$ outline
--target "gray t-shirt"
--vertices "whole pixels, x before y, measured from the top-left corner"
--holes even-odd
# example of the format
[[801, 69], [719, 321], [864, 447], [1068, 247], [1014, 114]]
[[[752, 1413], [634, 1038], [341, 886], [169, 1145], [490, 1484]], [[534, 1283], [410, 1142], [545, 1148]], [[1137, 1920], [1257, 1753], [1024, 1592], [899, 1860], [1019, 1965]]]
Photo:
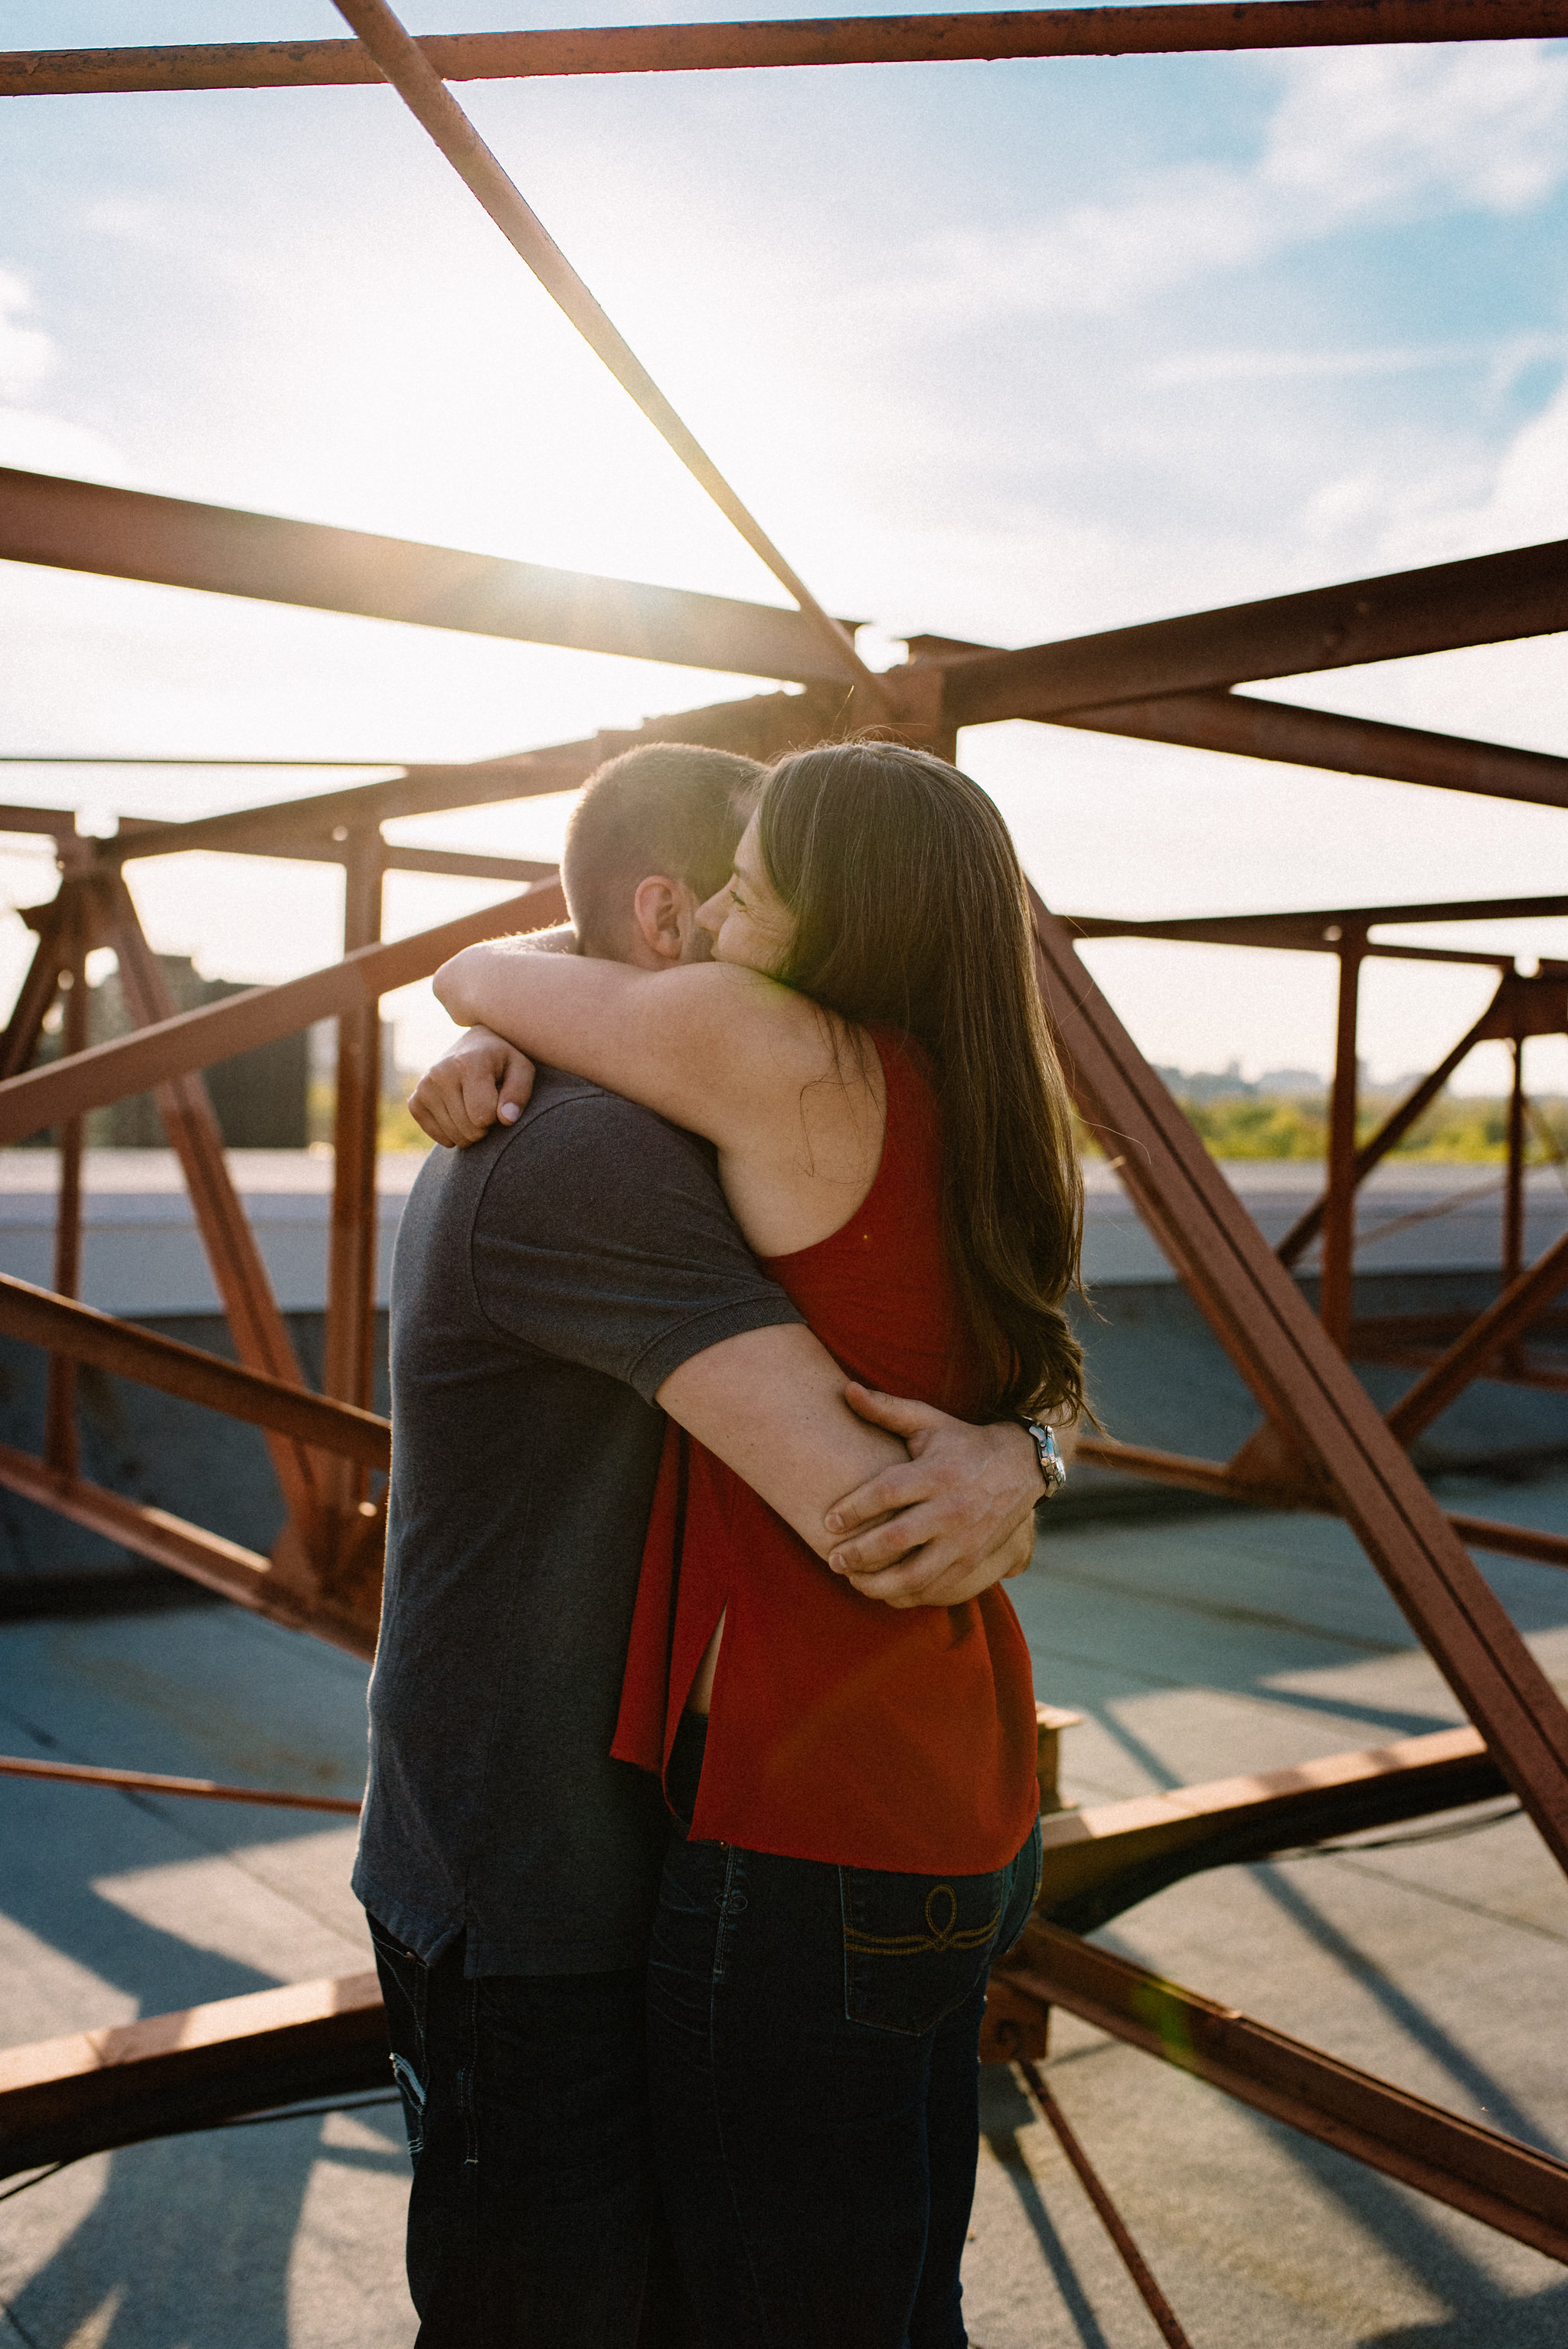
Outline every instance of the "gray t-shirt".
[[386, 1588], [380, 1640], [370, 1691], [370, 1768], [354, 1889], [373, 1916], [428, 1963], [465, 1931], [468, 1974], [597, 1972], [638, 1963], [645, 1957], [667, 1822], [656, 1782], [609, 1755], [664, 1423], [652, 1395], [680, 1363], [732, 1335], [802, 1318], [754, 1260], [727, 1212], [708, 1146], [645, 1110], [580, 1080], [542, 1070], [524, 1117], [466, 1151], [434, 1150], [414, 1185], [397, 1244], [392, 1282], [393, 1454]]

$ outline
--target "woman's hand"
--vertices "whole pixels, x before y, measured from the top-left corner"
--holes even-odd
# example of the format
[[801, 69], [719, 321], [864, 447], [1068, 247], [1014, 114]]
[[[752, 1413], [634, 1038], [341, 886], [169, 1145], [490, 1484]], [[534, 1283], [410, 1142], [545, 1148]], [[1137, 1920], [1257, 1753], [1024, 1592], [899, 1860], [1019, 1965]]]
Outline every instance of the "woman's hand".
[[466, 1146], [480, 1139], [495, 1123], [514, 1123], [531, 1097], [535, 1073], [534, 1062], [511, 1044], [484, 1027], [470, 1028], [423, 1076], [407, 1103], [412, 1116], [433, 1141], [449, 1147]]
[[903, 1437], [912, 1456], [908, 1464], [889, 1468], [838, 1502], [825, 1518], [830, 1534], [843, 1534], [829, 1562], [863, 1594], [895, 1607], [956, 1604], [1026, 1568], [1034, 1547], [1033, 1506], [1045, 1492], [1033, 1441], [1016, 1423], [976, 1427], [920, 1402], [892, 1397], [851, 1381], [843, 1393], [857, 1415]]

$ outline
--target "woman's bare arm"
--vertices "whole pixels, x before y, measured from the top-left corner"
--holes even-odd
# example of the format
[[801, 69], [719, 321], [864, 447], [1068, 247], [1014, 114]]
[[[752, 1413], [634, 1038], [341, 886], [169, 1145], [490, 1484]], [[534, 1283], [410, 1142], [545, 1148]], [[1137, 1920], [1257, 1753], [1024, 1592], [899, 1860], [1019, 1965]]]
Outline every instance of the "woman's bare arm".
[[470, 947], [441, 967], [433, 980], [437, 997], [459, 1025], [490, 1028], [531, 1057], [585, 1077], [727, 1147], [755, 1148], [759, 1131], [819, 1073], [830, 1057], [819, 1023], [806, 1001], [759, 973], [738, 965], [704, 964], [655, 972], [573, 954], [537, 952], [525, 938]]

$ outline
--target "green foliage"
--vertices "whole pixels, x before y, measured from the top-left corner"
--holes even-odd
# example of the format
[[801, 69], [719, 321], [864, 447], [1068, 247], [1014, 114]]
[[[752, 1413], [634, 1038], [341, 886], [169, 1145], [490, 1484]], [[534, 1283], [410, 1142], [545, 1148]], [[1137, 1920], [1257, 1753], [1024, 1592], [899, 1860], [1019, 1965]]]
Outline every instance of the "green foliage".
[[[1202, 1103], [1181, 1103], [1212, 1155], [1224, 1159], [1323, 1159], [1327, 1145], [1326, 1100], [1245, 1097]], [[1456, 1163], [1501, 1162], [1507, 1154], [1508, 1104], [1505, 1099], [1439, 1096], [1389, 1154], [1391, 1157]], [[1537, 1114], [1527, 1133], [1527, 1155], [1533, 1160], [1548, 1156], [1539, 1126], [1542, 1118], [1561, 1130], [1565, 1104], [1556, 1102], [1534, 1103]], [[1364, 1142], [1377, 1131], [1396, 1104], [1392, 1095], [1363, 1099], [1357, 1121], [1357, 1141]]]
[[431, 1147], [430, 1137], [417, 1124], [403, 1098], [383, 1099], [380, 1106], [378, 1136], [379, 1147], [384, 1150], [428, 1152]]
[[1212, 1155], [1223, 1159], [1322, 1159], [1326, 1144], [1326, 1120], [1324, 1103], [1309, 1100], [1280, 1099], [1259, 1096], [1198, 1102], [1184, 1101], [1181, 1105]]
[[[382, 1150], [427, 1152], [431, 1146], [429, 1139], [417, 1124], [407, 1108], [404, 1093], [413, 1086], [411, 1078], [397, 1092], [383, 1097], [378, 1112], [378, 1145]], [[312, 1145], [330, 1145], [333, 1138], [335, 1093], [331, 1080], [312, 1081], [308, 1097], [309, 1134]]]
[[[1197, 1102], [1178, 1092], [1178, 1100], [1212, 1155], [1222, 1160], [1323, 1160], [1327, 1143], [1327, 1103], [1326, 1096], [1277, 1096], [1244, 1093]], [[1508, 1102], [1504, 1099], [1458, 1096], [1440, 1094], [1389, 1156], [1461, 1164], [1501, 1163], [1507, 1152]], [[1527, 1159], [1537, 1164], [1568, 1150], [1568, 1102], [1554, 1098], [1532, 1100], [1527, 1131]], [[1398, 1102], [1396, 1094], [1363, 1094], [1357, 1123], [1357, 1140], [1364, 1142], [1378, 1130]], [[1102, 1154], [1081, 1128], [1079, 1139], [1088, 1155]]]

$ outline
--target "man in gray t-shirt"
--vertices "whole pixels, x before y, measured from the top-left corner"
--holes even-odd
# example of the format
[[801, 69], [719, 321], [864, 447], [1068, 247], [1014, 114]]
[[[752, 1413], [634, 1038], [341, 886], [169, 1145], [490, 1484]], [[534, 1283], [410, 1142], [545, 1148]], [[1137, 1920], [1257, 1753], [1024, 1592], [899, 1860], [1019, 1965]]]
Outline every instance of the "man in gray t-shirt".
[[[901, 1444], [849, 1413], [840, 1374], [783, 1293], [762, 1274], [728, 1215], [708, 1145], [639, 1106], [556, 1071], [540, 1071], [524, 1108], [528, 1065], [480, 1032], [447, 1057], [415, 1096], [421, 1121], [445, 1140], [468, 1142], [511, 1095], [511, 1114], [469, 1147], [435, 1150], [414, 1186], [397, 1244], [392, 1299], [393, 1463], [383, 1624], [370, 1693], [370, 1767], [355, 1888], [370, 1915], [415, 2165], [407, 2257], [423, 2349], [628, 2348], [682, 2338], [648, 2168], [642, 2054], [642, 1971], [668, 1822], [656, 1782], [609, 1755], [665, 1409], [799, 1525], [896, 1461], [933, 1542], [921, 1568], [934, 1603], [1016, 1570], [1040, 1478], [1022, 1429], [968, 1430], [931, 1413], [923, 1482]], [[563, 874], [578, 931], [556, 943], [658, 968], [701, 953], [691, 914], [725, 878], [757, 769], [727, 754], [666, 746], [626, 754], [593, 779], [575, 816]]]
[[760, 1271], [729, 1218], [707, 1145], [638, 1106], [577, 1079], [542, 1071], [523, 1116], [467, 1150], [433, 1152], [413, 1188], [397, 1244], [392, 1346], [395, 1440], [384, 1625], [371, 1693], [371, 1775], [355, 1888], [377, 1920], [429, 1965], [462, 1937], [468, 1975], [593, 1973], [637, 1964], [644, 1955], [664, 1837], [663, 1797], [647, 1775], [610, 1757], [636, 1577], [664, 1430], [654, 1395], [690, 1357], [743, 1332], [799, 1322], [795, 1307]]

